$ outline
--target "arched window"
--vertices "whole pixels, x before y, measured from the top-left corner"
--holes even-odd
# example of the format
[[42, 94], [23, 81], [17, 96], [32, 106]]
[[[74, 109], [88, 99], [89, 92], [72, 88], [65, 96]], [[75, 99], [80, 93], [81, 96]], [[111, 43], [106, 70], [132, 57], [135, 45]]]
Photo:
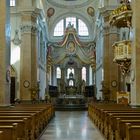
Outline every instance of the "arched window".
[[93, 83], [93, 74], [91, 66], [89, 68], [89, 85], [92, 85]]
[[10, 0], [10, 6], [16, 6], [16, 1], [14, 0]]
[[56, 72], [56, 78], [61, 78], [61, 71], [60, 67], [57, 67]]
[[69, 81], [69, 86], [74, 86], [74, 81], [72, 80]]
[[19, 46], [12, 48], [11, 51], [11, 58], [10, 61], [11, 59], [11, 64], [13, 64], [17, 63], [20, 59], [20, 50]]
[[80, 36], [88, 36], [88, 29], [85, 23], [80, 19], [78, 19], [79, 26], [78, 27], [78, 32]]
[[76, 17], [67, 17], [65, 18], [60, 20], [56, 25], [54, 29], [54, 31], [53, 35], [56, 36], [60, 36], [64, 35], [64, 31], [67, 26], [68, 26], [69, 22], [70, 22], [77, 31], [79, 36], [89, 36], [89, 33], [87, 25], [80, 19]]
[[75, 29], [76, 27], [76, 17], [67, 17], [66, 20], [66, 28], [68, 25], [70, 21], [71, 24], [71, 26], [72, 24]]
[[59, 21], [56, 25], [54, 29], [54, 36], [62, 36], [64, 33], [64, 20], [63, 19]]
[[86, 68], [84, 66], [82, 69], [82, 81], [83, 79], [86, 83]]
[[69, 77], [71, 72], [74, 76], [74, 68], [68, 68], [67, 71], [67, 79], [71, 78]]

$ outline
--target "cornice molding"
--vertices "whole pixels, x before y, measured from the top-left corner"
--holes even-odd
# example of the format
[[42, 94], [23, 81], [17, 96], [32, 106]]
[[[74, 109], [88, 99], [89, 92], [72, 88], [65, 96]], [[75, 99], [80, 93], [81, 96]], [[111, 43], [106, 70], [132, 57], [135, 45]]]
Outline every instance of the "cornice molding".
[[20, 30], [21, 28], [21, 33], [37, 33], [37, 26], [35, 25], [27, 24], [23, 24], [22, 26], [21, 24]]
[[117, 7], [115, 6], [106, 6], [102, 8], [99, 8], [99, 10], [100, 14], [104, 17], [109, 16], [110, 12]]

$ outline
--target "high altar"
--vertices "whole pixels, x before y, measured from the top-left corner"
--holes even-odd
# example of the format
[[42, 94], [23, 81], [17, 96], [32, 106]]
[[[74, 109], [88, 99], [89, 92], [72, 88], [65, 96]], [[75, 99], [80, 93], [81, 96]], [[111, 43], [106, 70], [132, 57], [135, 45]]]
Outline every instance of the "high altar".
[[69, 95], [77, 95], [75, 94], [79, 91], [77, 91], [77, 87], [73, 86], [67, 86], [66, 89], [66, 94]]
[[60, 77], [56, 79], [56, 84], [58, 88], [58, 92], [59, 96], [65, 97], [65, 95], [73, 96], [74, 97], [77, 95], [84, 95], [86, 82], [82, 78], [82, 71], [83, 67], [88, 70], [91, 65], [93, 69], [94, 68], [95, 60], [95, 44], [93, 41], [89, 42], [84, 42], [80, 41], [79, 36], [78, 38], [77, 32], [73, 25], [70, 23], [69, 23], [65, 31], [64, 37], [63, 37], [62, 41], [58, 42], [50, 42], [48, 45], [48, 55], [47, 53], [48, 66], [46, 67], [51, 68], [47, 70], [49, 71], [52, 67], [52, 63], [53, 65], [53, 72], [55, 71], [56, 73], [57, 68], [60, 68], [61, 72]]

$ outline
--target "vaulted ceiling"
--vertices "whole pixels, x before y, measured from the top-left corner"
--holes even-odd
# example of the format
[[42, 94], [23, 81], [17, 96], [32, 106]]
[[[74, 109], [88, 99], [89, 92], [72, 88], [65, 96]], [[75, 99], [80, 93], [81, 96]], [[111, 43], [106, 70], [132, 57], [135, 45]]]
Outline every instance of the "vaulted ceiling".
[[64, 7], [71, 8], [78, 7], [79, 8], [90, 4], [92, 2], [97, 0], [46, 0], [46, 1], [55, 6], [63, 8]]
[[99, 4], [100, 0], [44, 0], [46, 3], [46, 12], [48, 24], [48, 29], [50, 36], [49, 38], [52, 39], [54, 38], [51, 35], [53, 34], [53, 30], [57, 22], [61, 20], [60, 19], [70, 16], [76, 17], [82, 20], [88, 26], [89, 30], [90, 37], [91, 36], [93, 36], [95, 20], [96, 16], [96, 12], [98, 9]]

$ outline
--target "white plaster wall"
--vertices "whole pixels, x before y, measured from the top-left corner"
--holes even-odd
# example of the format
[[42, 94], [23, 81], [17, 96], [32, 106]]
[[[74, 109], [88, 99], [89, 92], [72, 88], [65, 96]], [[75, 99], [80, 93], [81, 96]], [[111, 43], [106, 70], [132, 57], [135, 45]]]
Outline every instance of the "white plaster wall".
[[40, 87], [39, 98], [44, 99], [45, 95], [46, 83], [46, 72], [44, 70], [40, 69], [39, 70], [39, 80], [40, 84], [39, 82]]
[[14, 39], [15, 34], [15, 30], [18, 29], [19, 33], [19, 39], [21, 39], [20, 26], [21, 23], [20, 14], [16, 14], [14, 13], [19, 11], [16, 9], [14, 8], [16, 7], [12, 7], [11, 10], [10, 20], [11, 28], [11, 56], [10, 61], [11, 61], [10, 63], [14, 68], [16, 72], [17, 76], [16, 78], [17, 82], [16, 88], [16, 92], [15, 94], [16, 98], [20, 98], [20, 92], [19, 94], [20, 88], [19, 90], [20, 85], [19, 87], [20, 81], [20, 45], [18, 46], [14, 44], [13, 44], [12, 40]]
[[96, 71], [96, 76], [97, 74], [96, 79], [96, 94], [97, 92], [96, 97], [98, 99], [102, 99], [102, 92], [100, 91], [102, 88], [101, 84], [102, 78], [102, 67]]
[[93, 71], [90, 65], [89, 70], [89, 85], [93, 85]]
[[120, 0], [103, 0], [104, 2], [104, 6], [114, 6], [112, 5], [116, 6], [119, 2], [118, 1]]

